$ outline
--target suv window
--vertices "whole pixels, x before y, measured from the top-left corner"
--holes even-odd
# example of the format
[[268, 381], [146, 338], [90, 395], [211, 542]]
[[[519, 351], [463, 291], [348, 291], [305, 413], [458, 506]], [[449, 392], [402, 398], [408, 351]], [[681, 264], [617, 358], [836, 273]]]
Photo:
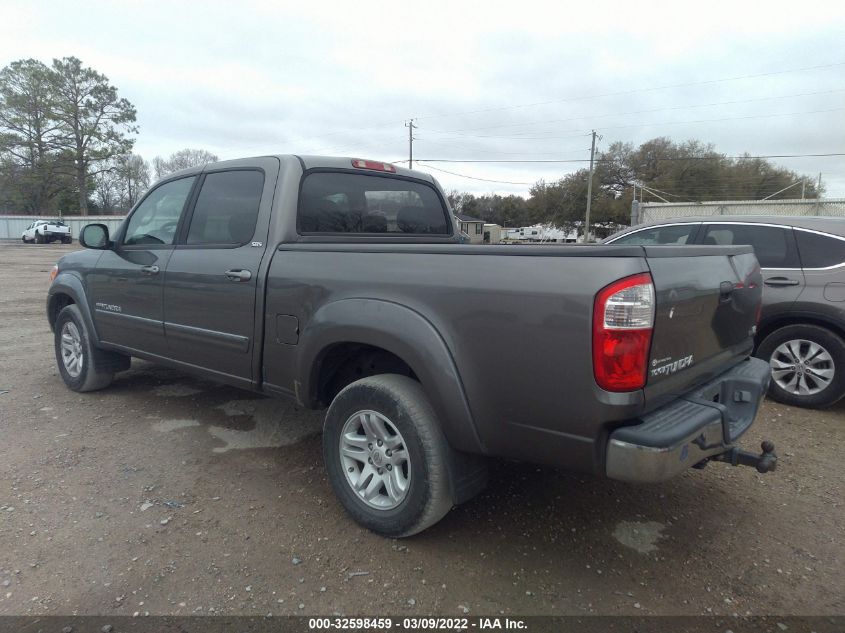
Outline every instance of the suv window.
[[748, 224], [713, 224], [705, 226], [704, 236], [700, 243], [704, 245], [751, 245], [762, 268], [796, 268], [800, 267], [791, 228]]
[[210, 173], [206, 175], [195, 205], [187, 238], [187, 244], [244, 244], [250, 241], [254, 235], [264, 181], [263, 173], [255, 169]]
[[143, 201], [130, 218], [123, 241], [123, 245], [165, 245], [173, 243], [180, 217], [196, 177], [192, 176], [168, 182], [154, 189]]
[[691, 242], [691, 239], [698, 225], [694, 222], [693, 224], [653, 227], [630, 233], [610, 243], [614, 244], [645, 245], [676, 244], [687, 244]]
[[450, 235], [453, 227], [447, 220], [447, 210], [434, 188], [422, 183], [396, 178], [333, 172], [315, 172], [306, 176], [301, 189], [298, 216], [298, 229], [302, 233], [425, 234]]
[[804, 268], [825, 268], [845, 263], [845, 241], [833, 237], [796, 229], [795, 234], [802, 264]]

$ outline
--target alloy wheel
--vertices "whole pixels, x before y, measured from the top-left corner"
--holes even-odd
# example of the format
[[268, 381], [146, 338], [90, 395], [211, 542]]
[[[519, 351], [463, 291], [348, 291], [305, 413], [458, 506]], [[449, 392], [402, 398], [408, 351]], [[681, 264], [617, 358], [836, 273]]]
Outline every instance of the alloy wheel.
[[801, 396], [809, 396], [817, 394], [827, 388], [833, 380], [835, 372], [834, 362], [830, 353], [822, 346], [816, 342], [804, 339], [795, 339], [784, 342], [775, 349], [771, 356], [770, 363], [772, 370], [772, 377], [776, 384], [786, 392]]
[[340, 437], [340, 460], [347, 482], [355, 494], [369, 506], [383, 510], [390, 510], [400, 505], [407, 495], [410, 485], [412, 473], [407, 446], [399, 430], [386, 416], [371, 410], [361, 410], [352, 414], [344, 424]]
[[73, 378], [77, 378], [81, 373], [83, 364], [84, 356], [81, 337], [78, 329], [76, 325], [73, 321], [68, 321], [64, 323], [61, 332], [61, 354], [64, 367], [68, 374]]

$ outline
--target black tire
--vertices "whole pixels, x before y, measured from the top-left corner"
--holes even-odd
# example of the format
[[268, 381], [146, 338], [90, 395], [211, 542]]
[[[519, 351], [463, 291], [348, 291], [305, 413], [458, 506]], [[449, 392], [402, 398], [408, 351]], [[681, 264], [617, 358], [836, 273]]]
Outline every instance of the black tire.
[[25, 244], [27, 243], [27, 241], [25, 237], [26, 236], [22, 236], [22, 243]]
[[[390, 537], [407, 537], [426, 529], [441, 519], [453, 507], [447, 463], [450, 449], [432, 408], [420, 384], [411, 378], [395, 374], [382, 374], [361, 379], [345, 387], [333, 400], [326, 415], [323, 438], [324, 457], [330, 482], [338, 499], [350, 515], [361, 525], [379, 534]], [[347, 421], [357, 412], [363, 410], [374, 411], [386, 417], [401, 435], [407, 451], [411, 475], [405, 496], [396, 507], [388, 509], [372, 508], [356, 493], [347, 479], [340, 453], [341, 433]]]
[[43, 244], [45, 240], [44, 241], [44, 236], [36, 232], [34, 240], [36, 244]]
[[[92, 343], [87, 327], [79, 309], [76, 305], [71, 304], [62, 309], [57, 317], [54, 327], [54, 348], [59, 372], [66, 385], [72, 390], [78, 392], [84, 392], [93, 391], [105, 388], [112, 382], [115, 370], [116, 361], [119, 355], [96, 348]], [[62, 337], [67, 323], [72, 323], [79, 335], [79, 347], [82, 352], [81, 368], [75, 377], [67, 368], [62, 353]]]
[[[816, 393], [800, 394], [787, 390], [776, 381], [774, 372], [768, 393], [772, 399], [785, 404], [808, 408], [825, 408], [834, 404], [845, 396], [845, 341], [838, 335], [823, 327], [806, 324], [800, 324], [782, 327], [769, 334], [756, 349], [755, 356], [773, 364], [773, 357], [780, 346], [790, 341], [808, 341], [817, 345], [827, 352], [832, 360], [833, 375], [826, 386]], [[809, 384], [816, 386], [820, 385], [811, 378]], [[820, 363], [820, 367], [827, 368], [830, 363]], [[807, 349], [806, 345], [800, 349]], [[785, 374], [789, 378], [792, 374]]]
[[62, 239], [62, 243], [65, 244], [71, 244], [72, 242], [72, 238], [68, 237], [63, 237]]

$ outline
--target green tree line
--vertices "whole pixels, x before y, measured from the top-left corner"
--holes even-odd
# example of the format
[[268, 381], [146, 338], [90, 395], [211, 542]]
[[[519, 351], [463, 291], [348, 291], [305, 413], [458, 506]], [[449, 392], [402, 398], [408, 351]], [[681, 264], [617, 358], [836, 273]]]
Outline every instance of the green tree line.
[[[814, 180], [760, 158], [748, 156], [733, 158], [716, 151], [713, 145], [694, 140], [678, 143], [662, 137], [650, 140], [636, 147], [629, 143], [614, 142], [604, 151], [597, 153], [591, 201], [591, 223], [628, 224], [635, 187], [644, 201], [694, 202], [712, 200], [759, 200], [771, 195], [773, 199], [793, 199], [802, 197], [814, 198], [821, 194]], [[585, 217], [589, 169], [580, 169], [554, 182], [538, 181], [531, 187], [527, 198], [515, 195], [503, 196], [495, 194], [477, 196], [456, 190], [449, 193], [449, 199], [455, 212], [480, 218], [488, 222], [514, 227], [542, 223], [570, 229], [576, 227]], [[602, 230], [599, 225], [596, 232], [601, 236]], [[794, 183], [800, 183], [778, 193]]]

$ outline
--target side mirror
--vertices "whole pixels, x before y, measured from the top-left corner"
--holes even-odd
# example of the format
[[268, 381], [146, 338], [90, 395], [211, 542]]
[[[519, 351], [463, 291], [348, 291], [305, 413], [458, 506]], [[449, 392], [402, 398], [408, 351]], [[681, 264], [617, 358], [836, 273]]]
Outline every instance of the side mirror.
[[109, 238], [109, 231], [107, 225], [98, 223], [85, 225], [79, 235], [79, 241], [82, 246], [86, 248], [102, 250], [106, 250], [110, 249], [112, 245]]

